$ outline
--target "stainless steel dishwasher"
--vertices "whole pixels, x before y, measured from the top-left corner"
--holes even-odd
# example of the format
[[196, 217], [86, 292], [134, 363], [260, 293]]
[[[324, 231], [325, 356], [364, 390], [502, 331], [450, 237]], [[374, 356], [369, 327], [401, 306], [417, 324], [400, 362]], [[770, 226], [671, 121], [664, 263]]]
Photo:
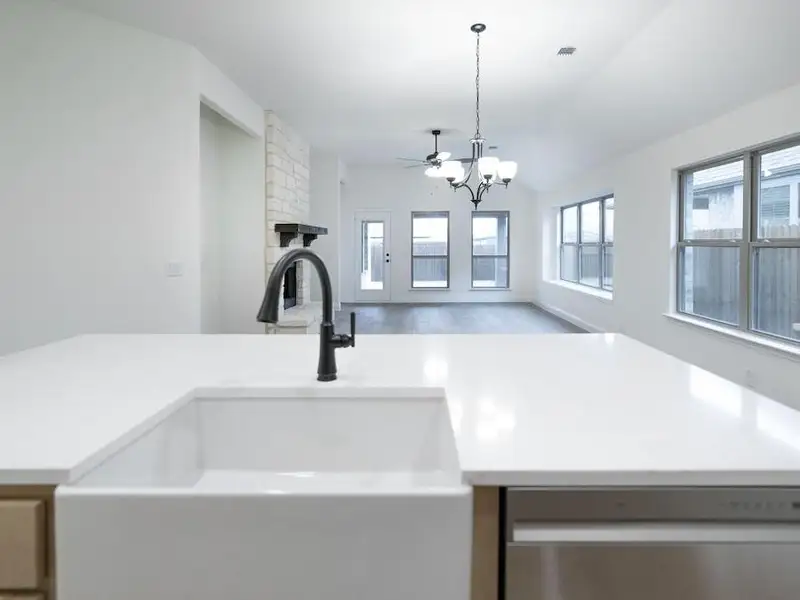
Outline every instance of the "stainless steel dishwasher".
[[499, 594], [510, 600], [800, 600], [800, 488], [708, 488], [568, 489], [511, 488], [501, 491], [501, 516], [505, 521], [500, 559], [505, 571]]

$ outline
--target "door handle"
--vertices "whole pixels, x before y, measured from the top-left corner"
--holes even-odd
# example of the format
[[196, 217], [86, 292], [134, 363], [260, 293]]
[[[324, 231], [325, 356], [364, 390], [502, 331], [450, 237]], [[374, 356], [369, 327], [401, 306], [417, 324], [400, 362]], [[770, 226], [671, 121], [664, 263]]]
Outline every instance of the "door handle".
[[513, 524], [510, 546], [537, 546], [553, 544], [564, 545], [617, 545], [624, 544], [647, 545], [746, 544], [797, 544], [800, 540], [800, 527], [782, 523], [774, 524], [742, 523], [731, 524], [721, 523], [700, 524], [662, 523], [600, 524], [596, 523], [543, 523], [539, 524]]

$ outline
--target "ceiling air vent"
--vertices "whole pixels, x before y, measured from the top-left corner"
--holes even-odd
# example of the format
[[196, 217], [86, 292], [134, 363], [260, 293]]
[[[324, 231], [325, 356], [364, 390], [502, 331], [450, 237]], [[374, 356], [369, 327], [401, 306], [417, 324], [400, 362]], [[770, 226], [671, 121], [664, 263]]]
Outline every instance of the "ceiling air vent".
[[562, 47], [558, 50], [557, 55], [560, 56], [568, 56], [572, 55], [576, 52], [576, 48], [574, 47], [569, 46], [565, 47]]

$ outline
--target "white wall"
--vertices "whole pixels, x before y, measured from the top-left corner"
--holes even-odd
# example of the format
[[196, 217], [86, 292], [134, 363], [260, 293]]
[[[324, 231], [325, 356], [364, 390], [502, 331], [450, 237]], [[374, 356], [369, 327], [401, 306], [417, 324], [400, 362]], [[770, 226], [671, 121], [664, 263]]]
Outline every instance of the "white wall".
[[222, 292], [221, 275], [223, 267], [222, 251], [223, 247], [221, 220], [223, 208], [223, 198], [222, 181], [224, 168], [221, 162], [221, 150], [218, 146], [218, 129], [223, 127], [222, 118], [211, 109], [202, 104], [200, 112], [201, 225], [201, 319], [200, 332], [205, 334], [222, 333]]
[[203, 57], [197, 50], [193, 49], [195, 56], [195, 66], [197, 81], [203, 103], [252, 137], [259, 138], [264, 136], [265, 119], [263, 109], [227, 78], [218, 68]]
[[[422, 169], [404, 169], [400, 166], [349, 166], [341, 211], [341, 297], [343, 302], [353, 302], [356, 282], [355, 210], [387, 210], [391, 212], [391, 302], [477, 302], [530, 301], [533, 291], [533, 260], [535, 233], [530, 226], [534, 219], [535, 205], [533, 193], [516, 181], [506, 189], [500, 187], [491, 190], [480, 205], [481, 210], [510, 210], [510, 290], [471, 291], [471, 216], [473, 207], [466, 190], [452, 191], [446, 181], [434, 180], [424, 176]], [[450, 212], [450, 289], [446, 291], [412, 290], [410, 278], [411, 264], [411, 211], [444, 211]]]
[[[326, 263], [331, 279], [335, 306], [340, 302], [341, 279], [341, 200], [343, 180], [345, 174], [343, 164], [336, 154], [320, 150], [312, 147], [310, 159], [310, 224], [328, 228], [328, 234], [320, 237], [312, 243], [312, 249], [318, 253]], [[312, 301], [321, 301], [321, 288], [318, 277], [311, 278]]]
[[201, 182], [202, 230], [201, 253], [201, 333], [264, 333], [264, 326], [256, 321], [255, 315], [262, 298], [265, 286], [265, 183], [263, 178], [264, 146], [261, 140], [249, 136], [238, 127], [203, 104], [201, 108]]
[[[0, 0], [0, 72], [3, 84], [0, 99], [0, 325], [0, 354], [84, 332], [195, 332], [200, 330], [200, 98], [218, 107], [255, 131], [262, 131], [257, 122], [261, 111], [189, 46], [40, 0]], [[167, 262], [179, 263], [183, 276], [166, 277]]]
[[[693, 163], [800, 132], [800, 85], [773, 95], [676, 136], [637, 151], [574, 179], [567, 186], [539, 195], [536, 225], [541, 241], [536, 248], [537, 277], [535, 296], [537, 302], [590, 325], [599, 330], [620, 331], [662, 350], [794, 406], [800, 407], [800, 395], [797, 390], [798, 362], [782, 355], [669, 319], [663, 314], [673, 309], [677, 198], [676, 169]], [[610, 191], [615, 193], [615, 288], [612, 303], [551, 283], [554, 278], [555, 219], [558, 205], [594, 197]]]
[[265, 140], [246, 135], [243, 131], [224, 120], [217, 130], [217, 140], [222, 166], [222, 207], [220, 224], [222, 244], [221, 295], [221, 331], [225, 333], [265, 333], [264, 324], [257, 322], [256, 316], [264, 294], [266, 282], [265, 239], [266, 210], [265, 205]]

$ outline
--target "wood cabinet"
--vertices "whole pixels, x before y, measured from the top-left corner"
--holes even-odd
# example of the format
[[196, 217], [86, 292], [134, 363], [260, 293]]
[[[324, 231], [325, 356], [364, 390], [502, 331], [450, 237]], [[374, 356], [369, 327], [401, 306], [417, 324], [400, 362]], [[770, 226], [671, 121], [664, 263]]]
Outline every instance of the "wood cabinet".
[[45, 575], [45, 531], [44, 502], [40, 500], [0, 500], [0, 554], [3, 558], [0, 562], [0, 589], [36, 589], [40, 586]]
[[473, 530], [472, 553], [471, 586], [471, 600], [497, 600], [499, 574], [499, 511], [500, 501], [499, 488], [493, 487], [474, 487], [473, 492]]
[[0, 600], [54, 600], [54, 585], [53, 498], [54, 488], [50, 486], [0, 486], [0, 591]]

